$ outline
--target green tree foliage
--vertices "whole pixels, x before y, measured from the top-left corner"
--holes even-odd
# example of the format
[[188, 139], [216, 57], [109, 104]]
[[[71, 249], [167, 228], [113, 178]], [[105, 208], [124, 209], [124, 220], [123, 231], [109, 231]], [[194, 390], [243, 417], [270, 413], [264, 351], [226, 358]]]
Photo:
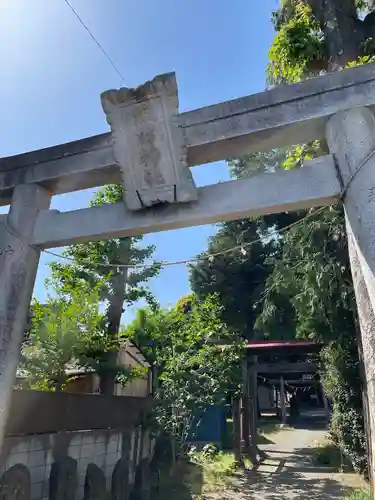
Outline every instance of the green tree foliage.
[[174, 310], [156, 308], [141, 308], [137, 310], [136, 318], [127, 326], [125, 330], [121, 332], [121, 337], [132, 341], [140, 348], [148, 361], [155, 366], [160, 368], [163, 364], [163, 357], [165, 353], [165, 349], [169, 349], [172, 345], [173, 333], [178, 328], [177, 323], [177, 316]]
[[47, 390], [62, 390], [69, 379], [68, 370], [90, 366], [91, 361], [90, 352], [98, 350], [105, 352], [112, 348], [102, 329], [103, 317], [99, 310], [99, 299], [100, 287], [90, 288], [82, 285], [75, 287], [68, 295], [53, 283], [50, 283], [50, 295], [45, 305], [34, 299], [32, 306], [32, 320], [28, 336], [22, 347], [20, 368], [24, 373], [31, 388], [35, 388]]
[[282, 0], [280, 7], [273, 15], [273, 21], [276, 33], [274, 40], [269, 52], [268, 77], [269, 84], [293, 83], [318, 74], [329, 69], [338, 69], [349, 62], [373, 52], [375, 35], [374, 2], [366, 0], [327, 0], [323, 2], [319, 0]]
[[[284, 339], [288, 334], [318, 339], [329, 344], [323, 355], [327, 369], [324, 378], [327, 391], [333, 399], [334, 410], [331, 430], [335, 439], [352, 461], [357, 470], [365, 471], [366, 463], [360, 375], [356, 337], [358, 326], [354, 294], [347, 248], [343, 208], [337, 207], [242, 221], [234, 224], [224, 224], [209, 244], [209, 252], [241, 244], [244, 228], [251, 226], [250, 239], [261, 238], [254, 246], [261, 248], [264, 253], [261, 265], [268, 271], [263, 274], [264, 282], [257, 288], [253, 279], [240, 281], [253, 266], [252, 246], [249, 250], [248, 259], [240, 254], [229, 255], [221, 268], [218, 259], [206, 259], [191, 270], [192, 287], [201, 297], [206, 293], [217, 292], [224, 311], [229, 314], [228, 319], [239, 313], [230, 303], [237, 290], [227, 284], [236, 282], [232, 275], [234, 269], [239, 283], [244, 285], [239, 293], [241, 308], [253, 309], [254, 314], [250, 319], [243, 316], [240, 321], [245, 329], [253, 323], [254, 335]], [[273, 18], [276, 35], [269, 54], [268, 78], [269, 84], [293, 83], [325, 71], [370, 62], [375, 52], [371, 37], [373, 18], [373, 2], [356, 2], [352, 0], [327, 0], [323, 3], [318, 0], [284, 0]], [[264, 171], [271, 173], [279, 168], [288, 169], [302, 166], [303, 161], [326, 153], [326, 144], [315, 141], [309, 144], [298, 145], [265, 153], [257, 153], [244, 158], [230, 160], [229, 165], [235, 178], [247, 177]], [[285, 226], [300, 219], [301, 223], [286, 232], [282, 231]]]
[[[109, 339], [116, 339], [119, 333], [121, 318], [124, 311], [124, 302], [130, 304], [142, 298], [146, 299], [149, 303], [154, 304], [154, 299], [148, 288], [143, 284], [159, 273], [159, 267], [151, 263], [149, 267], [130, 270], [125, 267], [115, 267], [119, 266], [135, 266], [149, 262], [155, 249], [151, 244], [143, 248], [139, 246], [142, 236], [127, 238], [116, 238], [104, 241], [96, 241], [75, 245], [64, 250], [63, 255], [73, 261], [68, 263], [56, 262], [51, 263], [52, 274], [54, 278], [59, 281], [61, 286], [72, 289], [83, 280], [85, 282], [95, 287], [98, 283], [103, 283], [100, 298], [105, 305], [105, 315], [104, 328]], [[102, 393], [112, 393], [117, 368], [114, 361], [115, 353], [111, 352], [106, 354], [98, 352], [98, 359], [97, 368], [101, 381], [100, 387]], [[122, 200], [122, 186], [110, 185], [98, 191], [91, 202], [91, 207], [108, 203], [114, 203]]]
[[325, 370], [324, 381], [326, 392], [332, 397], [334, 405], [331, 429], [333, 437], [350, 459], [356, 469], [362, 472], [366, 471], [365, 439], [362, 410], [361, 384], [356, 336], [358, 329], [358, 322], [348, 252], [342, 206], [338, 206], [320, 210], [314, 210], [304, 215], [299, 224], [282, 235], [281, 252], [277, 260], [273, 260], [273, 272], [269, 276], [263, 302], [263, 310], [258, 319], [258, 327], [264, 331], [273, 326], [279, 312], [278, 306], [282, 297], [289, 302], [291, 308], [290, 312], [295, 322], [296, 337], [313, 339], [328, 345], [323, 354]]
[[[263, 308], [262, 302], [266, 287], [266, 281], [273, 269], [274, 262], [280, 254], [281, 248], [278, 232], [296, 221], [302, 215], [293, 213], [289, 214], [282, 213], [262, 217], [229, 222], [219, 225], [217, 234], [209, 240], [207, 252], [200, 255], [201, 259], [190, 267], [190, 282], [192, 289], [201, 300], [209, 294], [217, 294], [221, 303], [223, 319], [229, 327], [247, 339], [263, 337], [285, 339], [293, 337], [295, 332], [294, 318], [289, 301], [283, 296], [278, 296], [274, 305], [278, 312], [265, 329], [257, 320]], [[289, 150], [281, 149], [264, 154], [259, 153], [243, 158], [230, 160], [229, 164], [232, 175], [238, 178], [248, 177], [260, 171], [265, 171], [271, 174], [285, 161], [289, 161]], [[215, 253], [232, 249], [238, 247], [236, 251], [229, 251], [221, 255], [214, 256]], [[272, 174], [269, 181], [272, 182]]]
[[[275, 297], [272, 307], [276, 308], [273, 320], [262, 324], [257, 319], [263, 308], [263, 298], [266, 286], [266, 281], [273, 268], [274, 262], [280, 255], [281, 249], [279, 237], [271, 236], [299, 219], [303, 214], [286, 213], [228, 222], [219, 225], [217, 234], [209, 240], [207, 252], [202, 253], [198, 262], [190, 267], [190, 283], [192, 289], [201, 300], [209, 294], [217, 294], [222, 306], [223, 321], [240, 334], [248, 339], [261, 337], [284, 339], [293, 337], [295, 333], [294, 317], [291, 304], [284, 295]], [[299, 167], [303, 160], [312, 158], [322, 148], [316, 141], [311, 144], [293, 148], [276, 149], [266, 153], [256, 153], [243, 158], [230, 160], [229, 165], [232, 176], [239, 178], [249, 177], [260, 172], [272, 173], [281, 168]], [[216, 252], [220, 252], [234, 248], [238, 246], [237, 250], [214, 256]]]
[[273, 17], [276, 34], [274, 41], [269, 52], [268, 79], [270, 83], [275, 84], [284, 82], [293, 83], [299, 81], [312, 72], [315, 73], [327, 68], [325, 53], [325, 49], [324, 36], [317, 21], [313, 18], [310, 6], [301, 1], [288, 0], [282, 3], [282, 6], [279, 11], [275, 12]]
[[229, 160], [228, 163], [230, 171], [232, 177], [240, 179], [243, 178], [247, 178], [262, 172], [268, 173], [272, 173], [279, 169], [281, 164], [285, 161], [285, 157], [288, 151], [284, 148], [277, 149], [274, 149], [268, 152], [254, 153], [241, 158], [234, 158]]
[[[274, 263], [274, 272], [268, 277], [262, 312], [257, 324], [264, 328], [271, 324], [276, 310], [275, 302], [281, 296], [289, 297], [296, 318], [296, 332], [298, 336], [316, 338], [329, 344], [323, 354], [326, 370], [324, 377], [326, 389], [332, 398], [334, 405], [331, 429], [333, 437], [350, 458], [356, 470], [365, 471], [367, 466], [366, 459], [364, 427], [359, 359], [356, 338], [359, 329], [347, 248], [343, 208], [339, 206], [322, 210], [312, 210], [300, 224], [282, 237], [280, 258]], [[316, 70], [321, 71], [338, 69], [347, 65], [352, 66], [369, 62], [375, 52], [372, 37], [373, 21], [372, 2], [355, 2], [351, 0], [328, 0], [324, 8], [319, 10], [320, 1], [285, 0], [274, 17], [276, 36], [270, 51], [270, 61], [268, 76], [271, 83], [291, 83], [316, 74]], [[297, 146], [284, 166], [293, 167], [304, 150]], [[312, 156], [319, 153], [319, 145], [314, 144], [311, 152]], [[309, 57], [309, 50], [317, 50], [318, 57]]]
[[193, 418], [203, 412], [208, 406], [225, 401], [228, 395], [233, 395], [239, 390], [241, 378], [241, 364], [243, 343], [235, 336], [221, 320], [221, 307], [216, 296], [209, 296], [201, 302], [194, 296], [188, 296], [179, 301], [175, 307], [169, 310], [139, 310], [136, 318], [122, 335], [136, 343], [157, 368], [158, 376], [158, 384], [156, 397], [159, 404], [156, 417], [160, 426], [174, 434], [178, 445], [183, 446], [193, 423]]
[[230, 327], [248, 338], [253, 337], [253, 327], [259, 311], [258, 303], [264, 288], [264, 284], [269, 271], [265, 263], [266, 254], [265, 245], [259, 242], [246, 249], [240, 246], [259, 238], [257, 225], [255, 221], [243, 220], [227, 222], [221, 225], [216, 235], [209, 240], [208, 253], [213, 254], [239, 245], [239, 250], [206, 258], [204, 253], [201, 260], [190, 268], [190, 281], [192, 289], [197, 295], [201, 299], [215, 293], [218, 294], [222, 308], [222, 318]]

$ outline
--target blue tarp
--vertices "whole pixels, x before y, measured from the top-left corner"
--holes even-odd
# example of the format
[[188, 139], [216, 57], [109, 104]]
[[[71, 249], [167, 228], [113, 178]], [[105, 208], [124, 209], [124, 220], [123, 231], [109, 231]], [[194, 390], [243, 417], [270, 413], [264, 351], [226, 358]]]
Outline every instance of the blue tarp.
[[225, 432], [226, 424], [226, 408], [223, 406], [211, 406], [202, 414], [196, 416], [195, 420], [196, 424], [193, 424], [189, 437], [189, 441], [193, 443], [213, 443], [219, 446], [221, 446]]

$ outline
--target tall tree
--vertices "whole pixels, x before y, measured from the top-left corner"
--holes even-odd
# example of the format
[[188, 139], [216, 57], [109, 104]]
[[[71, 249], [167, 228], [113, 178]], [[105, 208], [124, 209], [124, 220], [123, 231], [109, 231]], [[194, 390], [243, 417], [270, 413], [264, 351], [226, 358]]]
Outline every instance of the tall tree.
[[289, 302], [295, 319], [296, 337], [314, 339], [327, 345], [323, 357], [325, 366], [324, 379], [326, 391], [332, 397], [334, 405], [331, 429], [333, 436], [344, 452], [351, 460], [356, 470], [364, 472], [366, 468], [365, 439], [362, 410], [361, 384], [356, 333], [359, 327], [349, 260], [344, 218], [341, 207], [332, 207], [323, 211], [313, 210], [295, 226], [282, 236], [281, 257], [273, 261], [273, 271], [268, 278], [263, 304], [263, 310], [258, 319], [259, 327], [266, 328], [275, 321], [275, 305], [279, 304], [282, 297]]
[[90, 288], [83, 283], [76, 287], [68, 294], [54, 283], [49, 283], [50, 292], [46, 303], [42, 304], [34, 299], [32, 306], [32, 313], [31, 325], [27, 337], [22, 346], [20, 368], [27, 378], [28, 385], [32, 388], [62, 391], [69, 378], [68, 371], [71, 369], [90, 366], [90, 352], [99, 350], [104, 353], [112, 348], [102, 330], [103, 316], [99, 310], [99, 287]]
[[[207, 252], [200, 255], [200, 260], [190, 267], [190, 281], [192, 289], [201, 300], [211, 294], [217, 294], [222, 306], [222, 318], [225, 323], [242, 336], [249, 339], [266, 335], [270, 337], [287, 338], [294, 336], [293, 317], [283, 311], [289, 308], [289, 303], [281, 299], [278, 325], [265, 331], [257, 327], [257, 319], [262, 309], [262, 297], [264, 293], [267, 279], [273, 267], [269, 263], [269, 256], [276, 257], [279, 251], [279, 245], [275, 239], [268, 237], [277, 225], [281, 227], [295, 219], [294, 214], [288, 215], [281, 215], [227, 222], [220, 225], [217, 234], [210, 239]], [[237, 174], [241, 168], [236, 164]]]
[[282, 0], [280, 8], [273, 14], [273, 20], [276, 33], [269, 55], [268, 77], [271, 84], [296, 82], [302, 79], [316, 75], [323, 71], [329, 71], [339, 69], [360, 57], [373, 54], [375, 29], [374, 2], [365, 0]]
[[[357, 347], [361, 350], [361, 343], [348, 255], [348, 247], [344, 226], [344, 213], [341, 205], [315, 214], [301, 224], [298, 235], [287, 235], [283, 246], [285, 259], [284, 273], [280, 273], [286, 280], [285, 267], [297, 287], [294, 305], [297, 313], [300, 330], [310, 329], [310, 334], [315, 333], [326, 339], [333, 335], [334, 339], [326, 353], [327, 375], [326, 382], [334, 399], [333, 431], [336, 438], [358, 468], [364, 470], [366, 463], [364, 450], [362, 405], [358, 395], [360, 391], [360, 368]], [[375, 53], [374, 39], [374, 2], [347, 0], [285, 0], [278, 11], [273, 16], [276, 34], [270, 53], [268, 77], [271, 84], [295, 82], [323, 71], [337, 70], [345, 66], [368, 62]], [[297, 269], [287, 265], [289, 253], [293, 252], [293, 246], [303, 250], [297, 263]], [[371, 312], [360, 320], [368, 323], [361, 325], [368, 332], [373, 331], [373, 312], [371, 308], [363, 308]], [[359, 265], [354, 250], [352, 262], [355, 276], [362, 276], [356, 269]], [[277, 282], [277, 271], [270, 281]], [[367, 442], [371, 450], [371, 438]], [[324, 244], [330, 236], [329, 245]], [[345, 326], [340, 322], [345, 317]], [[316, 249], [312, 255], [310, 249]]]
[[[82, 280], [94, 286], [101, 282], [103, 283], [101, 298], [105, 305], [105, 330], [109, 339], [117, 340], [119, 334], [121, 319], [124, 309], [124, 303], [130, 304], [142, 298], [153, 304], [154, 300], [150, 290], [143, 284], [159, 273], [159, 267], [150, 261], [155, 248], [151, 245], [141, 248], [139, 244], [143, 236], [120, 238], [111, 239], [106, 241], [96, 241], [72, 246], [63, 251], [63, 255], [73, 261], [69, 263], [51, 262], [52, 275], [63, 286], [73, 287]], [[101, 393], [112, 394], [118, 368], [116, 364], [116, 352], [98, 353], [99, 359], [97, 366], [98, 373], [100, 377], [100, 387]], [[91, 207], [108, 203], [114, 203], [122, 200], [122, 186], [110, 185], [98, 191], [91, 202]], [[148, 267], [137, 268], [137, 266], [149, 263]]]
[[[190, 281], [192, 289], [202, 301], [208, 295], [217, 293], [222, 306], [223, 320], [235, 330], [250, 339], [253, 335], [253, 329], [256, 317], [259, 313], [257, 306], [269, 271], [265, 264], [266, 250], [260, 241], [247, 250], [245, 244], [258, 238], [257, 225], [254, 221], [242, 220], [228, 222], [221, 225], [216, 235], [209, 240], [208, 251], [209, 256], [199, 255], [202, 259], [190, 268]], [[238, 250], [225, 253], [215, 256], [215, 253], [238, 246]]]
[[[157, 377], [158, 381], [156, 395], [157, 402], [156, 413], [157, 419], [162, 429], [170, 431], [179, 446], [183, 447], [193, 426], [194, 420], [211, 405], [224, 402], [228, 396], [236, 393], [240, 387], [241, 371], [241, 363], [243, 344], [221, 320], [221, 306], [216, 296], [208, 296], [201, 302], [193, 295], [182, 298], [171, 310], [155, 310], [145, 309], [138, 311], [137, 318], [123, 331], [123, 336], [136, 343], [157, 368]], [[229, 345], [220, 345], [228, 340], [232, 340]]]
[[[278, 258], [281, 250], [279, 237], [271, 236], [299, 219], [303, 214], [282, 213], [219, 224], [217, 234], [209, 239], [207, 251], [199, 255], [200, 260], [190, 267], [190, 282], [192, 290], [202, 299], [210, 294], [217, 293], [222, 307], [223, 320], [233, 329], [246, 338], [278, 338], [284, 339], [294, 337], [295, 329], [293, 312], [289, 302], [284, 296], [276, 296], [273, 304], [274, 312], [272, 321], [262, 324], [257, 319], [263, 308], [262, 301], [266, 285], [266, 281], [273, 268], [273, 260]], [[242, 158], [231, 159], [228, 163], [232, 177], [239, 178], [249, 177], [262, 172], [272, 173], [282, 165], [286, 168], [290, 168], [311, 157], [321, 147], [316, 143], [301, 147], [276, 149], [265, 153], [255, 153]], [[216, 256], [217, 252], [225, 252]]]
[[[360, 368], [357, 348], [356, 337], [360, 340], [345, 230], [343, 207], [339, 206], [322, 211], [294, 214], [294, 221], [309, 215], [295, 228], [276, 237], [273, 251], [269, 252], [263, 263], [269, 271], [261, 298], [255, 309], [261, 312], [254, 324], [255, 329], [266, 335], [281, 336], [280, 327], [286, 324], [300, 336], [312, 336], [329, 342], [325, 360], [328, 368], [326, 382], [335, 403], [332, 429], [337, 440], [358, 470], [365, 470], [364, 423], [360, 396]], [[347, 0], [282, 0], [280, 8], [272, 15], [276, 34], [269, 53], [268, 84], [293, 83], [327, 71], [339, 69], [346, 65], [367, 62], [375, 53], [373, 39], [374, 19], [374, 2]], [[231, 161], [232, 174], [236, 177], [252, 175], [260, 170], [273, 171], [278, 168], [295, 168], [301, 166], [304, 160], [327, 152], [327, 144], [315, 142], [292, 146]], [[280, 230], [284, 225], [274, 218], [273, 225], [263, 218], [257, 233], [267, 242], [270, 230]], [[235, 228], [233, 224], [232, 241], [239, 242], [242, 235]], [[211, 292], [216, 285], [215, 272], [211, 269]], [[246, 295], [252, 298], [253, 288], [250, 283]], [[228, 299], [223, 292], [220, 298], [223, 303]], [[243, 272], [248, 263], [243, 259]], [[227, 274], [231, 274], [231, 266], [229, 262]], [[279, 217], [290, 218], [290, 213]], [[241, 276], [241, 269], [239, 265], [237, 272]], [[371, 330], [371, 321], [366, 326]]]

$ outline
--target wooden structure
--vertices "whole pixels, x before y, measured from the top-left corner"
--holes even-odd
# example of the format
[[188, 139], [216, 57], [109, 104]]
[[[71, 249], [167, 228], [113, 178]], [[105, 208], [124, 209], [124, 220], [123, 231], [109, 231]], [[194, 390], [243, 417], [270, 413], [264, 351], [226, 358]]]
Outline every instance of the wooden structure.
[[6, 435], [29, 434], [36, 434], [78, 430], [89, 430], [107, 428], [121, 428], [125, 425], [132, 425], [134, 421], [140, 420], [141, 413], [145, 415], [151, 410], [153, 403], [153, 398], [108, 396], [104, 395], [61, 393], [46, 391], [20, 390], [14, 390], [12, 396], [11, 417], [8, 421], [6, 428]]
[[[304, 359], [321, 351], [322, 345], [309, 341], [292, 340], [271, 342], [265, 341], [259, 341], [249, 342], [243, 367], [242, 415], [235, 415], [239, 420], [233, 425], [241, 430], [244, 453], [249, 455], [253, 462], [257, 460], [258, 449], [256, 441], [257, 437], [258, 415], [259, 411], [258, 404], [258, 398], [259, 378], [267, 379], [270, 386], [274, 386], [277, 390], [282, 424], [287, 424], [286, 394], [293, 383], [301, 386], [311, 384], [311, 382], [303, 378], [303, 374], [318, 375], [318, 365], [316, 361]], [[238, 435], [234, 446], [239, 447]], [[325, 403], [325, 410], [329, 409]]]
[[[10, 204], [9, 214], [0, 216], [0, 446], [6, 424], [19, 356], [19, 351], [41, 250], [86, 241], [128, 236], [260, 215], [334, 204], [339, 200], [344, 201], [350, 254], [359, 313], [365, 367], [366, 393], [371, 402], [375, 401], [375, 344], [373, 340], [375, 319], [375, 220], [374, 216], [375, 186], [375, 119], [372, 110], [375, 105], [375, 64], [370, 64], [314, 78], [292, 85], [282, 85], [262, 93], [179, 114], [175, 74], [162, 75], [136, 89], [123, 89], [105, 92], [102, 96], [102, 104], [112, 131], [101, 135], [0, 160], [0, 205]], [[279, 171], [196, 189], [188, 167], [260, 151], [307, 142], [313, 140], [326, 140], [330, 154], [305, 163], [304, 167], [289, 171]], [[60, 213], [49, 209], [52, 196], [111, 183], [124, 184], [125, 202]], [[375, 439], [375, 404], [368, 404], [371, 427], [369, 442]]]

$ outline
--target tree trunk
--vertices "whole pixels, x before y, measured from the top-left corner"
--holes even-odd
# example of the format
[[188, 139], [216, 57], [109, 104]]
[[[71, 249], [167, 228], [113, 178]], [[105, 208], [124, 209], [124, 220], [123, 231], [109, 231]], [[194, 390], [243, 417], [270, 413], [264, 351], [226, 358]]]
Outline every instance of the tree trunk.
[[[109, 303], [106, 314], [107, 324], [107, 330], [109, 338], [115, 341], [118, 337], [120, 327], [126, 288], [126, 283], [128, 274], [128, 270], [126, 268], [122, 268], [120, 272], [113, 275], [110, 280], [110, 285], [112, 289], [112, 292], [109, 298]], [[114, 393], [116, 376], [115, 369], [117, 364], [118, 354], [115, 343], [114, 344], [114, 349], [106, 353], [103, 357], [102, 369], [100, 375], [99, 373], [100, 379], [99, 386], [101, 394], [113, 395]]]
[[236, 467], [243, 467], [244, 463], [242, 459], [241, 432], [241, 398], [237, 397], [233, 399], [232, 407], [233, 423], [233, 444], [235, 463]]
[[365, 32], [363, 22], [357, 17], [357, 11], [354, 0], [304, 0], [311, 8], [315, 18], [317, 19], [324, 34], [328, 58], [328, 62], [330, 70], [335, 70], [345, 66], [348, 62], [353, 61], [362, 53], [362, 45], [365, 39]]
[[60, 382], [56, 382], [55, 385], [55, 392], [60, 392], [58, 393], [62, 392], [62, 390], [63, 384]]
[[249, 378], [248, 361], [246, 357], [243, 362], [243, 367], [242, 372], [243, 378], [242, 385], [243, 383], [242, 400], [242, 435], [244, 443], [244, 450], [246, 454], [250, 454], [251, 450], [251, 443], [250, 432], [251, 434], [250, 420], [251, 416], [249, 392]]

